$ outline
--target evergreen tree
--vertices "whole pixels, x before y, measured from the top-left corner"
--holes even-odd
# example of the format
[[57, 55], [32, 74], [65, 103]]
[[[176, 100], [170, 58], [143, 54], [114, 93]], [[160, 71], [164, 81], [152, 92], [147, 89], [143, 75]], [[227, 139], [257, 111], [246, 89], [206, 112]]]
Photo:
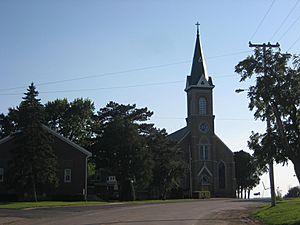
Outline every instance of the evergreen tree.
[[43, 105], [40, 103], [40, 99], [37, 98], [38, 94], [33, 83], [32, 83], [27, 90], [22, 101], [15, 111], [17, 117], [16, 125], [19, 131], [17, 140], [17, 147], [12, 152], [13, 159], [10, 163], [10, 167], [9, 171], [10, 177], [10, 184], [14, 187], [22, 187], [32, 192], [34, 200], [37, 201], [37, 195], [43, 184], [52, 184], [56, 185], [58, 181], [56, 172], [57, 168], [57, 160], [51, 145], [51, 140], [48, 134], [43, 128], [44, 118], [44, 112]]
[[146, 144], [144, 136], [145, 128], [150, 126], [142, 122], [144, 122], [153, 114], [146, 108], [137, 109], [135, 105], [124, 105], [111, 102], [101, 109], [98, 113], [97, 119], [100, 127], [96, 132], [96, 139], [93, 146], [93, 154], [96, 164], [97, 169], [101, 168], [105, 168], [110, 171], [112, 175], [116, 176], [120, 189], [120, 200], [135, 200], [135, 194], [134, 187], [138, 187], [147, 186], [151, 179], [152, 166], [151, 159], [151, 152]]
[[160, 199], [166, 199], [168, 194], [173, 190], [179, 189], [186, 167], [186, 165], [183, 160], [184, 156], [178, 145], [176, 143], [169, 139], [165, 130], [159, 130], [155, 128], [152, 128], [150, 134], [147, 139], [148, 139], [148, 144], [151, 150], [152, 155], [154, 164], [153, 173], [153, 177], [152, 182], [150, 186], [153, 192], [157, 191]]

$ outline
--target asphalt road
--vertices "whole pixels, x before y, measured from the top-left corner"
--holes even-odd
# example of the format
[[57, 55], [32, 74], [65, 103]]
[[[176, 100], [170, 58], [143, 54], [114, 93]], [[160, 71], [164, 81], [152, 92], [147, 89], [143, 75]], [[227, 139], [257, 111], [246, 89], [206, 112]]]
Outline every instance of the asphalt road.
[[198, 200], [185, 202], [150, 204], [123, 204], [95, 206], [71, 207], [35, 209], [25, 210], [0, 210], [0, 224], [27, 225], [39, 224], [40, 225], [60, 225], [64, 224], [71, 225], [108, 225], [112, 224], [119, 225], [195, 225], [227, 224], [229, 225], [250, 224], [257, 224], [248, 218], [248, 212], [260, 203], [253, 201], [244, 201], [233, 199], [211, 199], [209, 200]]

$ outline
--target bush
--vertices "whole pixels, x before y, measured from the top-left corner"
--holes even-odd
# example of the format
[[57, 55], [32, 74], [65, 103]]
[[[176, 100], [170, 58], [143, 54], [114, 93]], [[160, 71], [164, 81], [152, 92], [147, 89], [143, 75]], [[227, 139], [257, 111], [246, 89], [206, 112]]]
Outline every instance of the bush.
[[291, 188], [287, 191], [289, 192], [283, 197], [287, 198], [291, 198], [300, 197], [300, 186], [296, 186]]
[[197, 191], [193, 192], [193, 198], [198, 199], [206, 199], [210, 198], [210, 192], [208, 191]]

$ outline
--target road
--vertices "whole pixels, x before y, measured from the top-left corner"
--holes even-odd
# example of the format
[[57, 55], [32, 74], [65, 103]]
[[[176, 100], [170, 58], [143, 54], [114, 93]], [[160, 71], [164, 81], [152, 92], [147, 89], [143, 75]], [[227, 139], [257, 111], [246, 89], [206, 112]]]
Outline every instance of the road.
[[44, 225], [60, 225], [64, 224], [71, 225], [148, 225], [211, 225], [221, 224], [236, 225], [248, 223], [250, 225], [257, 224], [247, 217], [249, 209], [252, 209], [260, 203], [253, 201], [245, 201], [233, 199], [211, 199], [209, 200], [201, 200], [182, 202], [170, 203], [124, 204], [72, 207], [51, 208], [23, 210], [0, 210], [0, 224], [19, 225], [31, 225], [35, 224]]

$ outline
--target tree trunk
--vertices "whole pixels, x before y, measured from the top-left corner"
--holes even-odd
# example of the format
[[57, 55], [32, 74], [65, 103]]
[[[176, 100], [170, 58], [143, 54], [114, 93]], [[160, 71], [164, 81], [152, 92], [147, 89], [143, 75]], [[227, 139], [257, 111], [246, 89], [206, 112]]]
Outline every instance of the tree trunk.
[[245, 187], [244, 192], [244, 199], [248, 198], [247, 197], [247, 189]]
[[269, 163], [269, 171], [270, 183], [271, 199], [271, 205], [273, 208], [276, 204], [276, 195], [275, 191], [274, 176], [274, 172], [273, 161]]
[[248, 199], [250, 199], [250, 194], [251, 190], [249, 188], [248, 190]]
[[32, 189], [33, 193], [34, 201], [37, 202], [37, 198], [36, 187], [36, 183], [33, 175], [31, 176], [32, 184]]
[[296, 174], [299, 183], [300, 185], [300, 159], [295, 157], [296, 158], [291, 159], [290, 157], [290, 159], [292, 162], [294, 166], [295, 176]]
[[240, 190], [238, 186], [237, 191], [237, 198], [240, 198]]

